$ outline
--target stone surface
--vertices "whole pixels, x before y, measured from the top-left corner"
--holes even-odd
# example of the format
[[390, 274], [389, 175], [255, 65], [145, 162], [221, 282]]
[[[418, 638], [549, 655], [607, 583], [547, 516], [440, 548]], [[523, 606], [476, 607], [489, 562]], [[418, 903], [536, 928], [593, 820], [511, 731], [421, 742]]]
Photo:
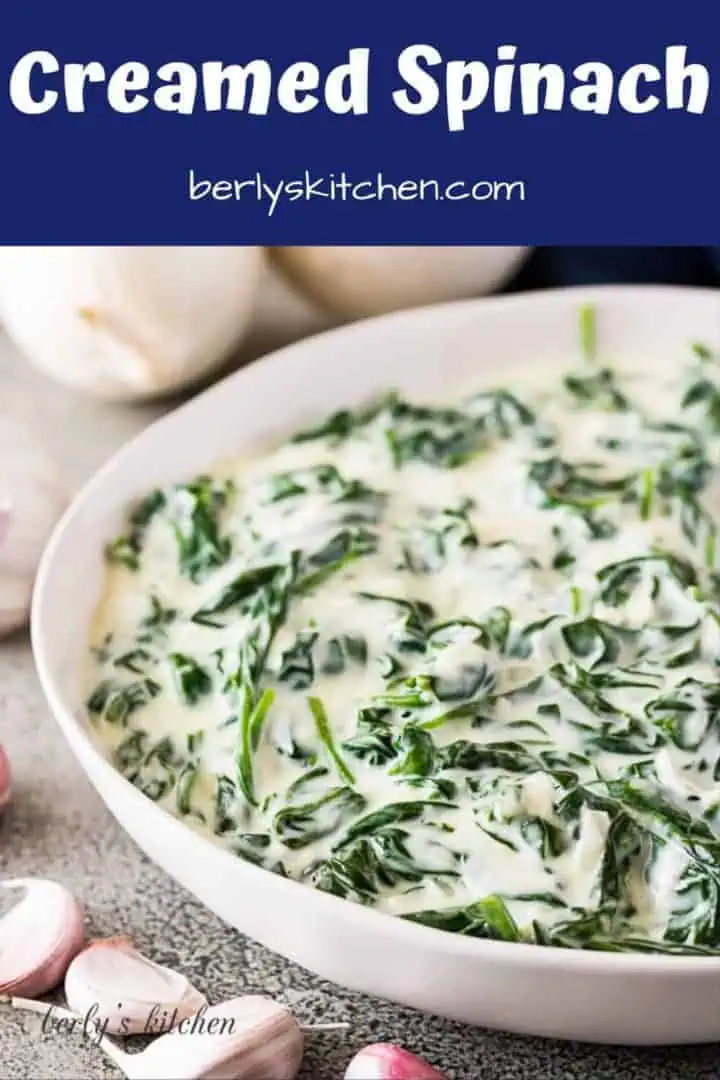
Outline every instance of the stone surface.
[[[73, 889], [86, 905], [88, 936], [126, 934], [156, 960], [181, 968], [213, 1001], [247, 992], [264, 992], [282, 999], [294, 1009], [301, 1022], [348, 1021], [349, 1032], [309, 1035], [302, 1077], [339, 1080], [353, 1052], [371, 1041], [398, 1041], [431, 1061], [453, 1080], [615, 1080], [709, 1080], [720, 1077], [720, 1060], [716, 1047], [660, 1050], [620, 1049], [568, 1045], [475, 1030], [401, 1009], [324, 983], [227, 928], [145, 859], [110, 817], [71, 756], [42, 699], [24, 635], [0, 643], [0, 738], [10, 753], [16, 780], [13, 802], [0, 822], [0, 872], [3, 876], [38, 875], [53, 877]], [[35, 420], [73, 485], [81, 481], [118, 445], [161, 411], [161, 406], [126, 407], [97, 405], [69, 394], [27, 369], [0, 337], [0, 421], [6, 409]], [[95, 1048], [77, 1036], [42, 1033], [39, 1018], [0, 1008], [0, 1078], [108, 1078], [120, 1075]], [[270, 310], [246, 351], [253, 353], [292, 334]]]

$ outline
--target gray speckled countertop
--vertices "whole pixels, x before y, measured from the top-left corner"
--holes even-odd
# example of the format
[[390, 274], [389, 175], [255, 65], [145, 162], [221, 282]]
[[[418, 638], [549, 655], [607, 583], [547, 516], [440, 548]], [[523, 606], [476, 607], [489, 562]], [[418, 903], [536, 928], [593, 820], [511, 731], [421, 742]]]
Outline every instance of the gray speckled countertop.
[[[339, 1080], [352, 1053], [370, 1041], [396, 1040], [426, 1057], [454, 1080], [477, 1077], [486, 1080], [686, 1080], [720, 1078], [720, 1052], [717, 1047], [669, 1050], [618, 1049], [568, 1045], [475, 1030], [409, 1011], [328, 985], [229, 929], [144, 858], [110, 816], [70, 754], [45, 705], [37, 683], [26, 637], [21, 635], [0, 644], [0, 738], [10, 753], [16, 781], [14, 800], [0, 823], [0, 871], [5, 875], [40, 875], [55, 878], [73, 889], [86, 905], [88, 936], [126, 935], [156, 960], [181, 968], [213, 1000], [249, 992], [265, 992], [287, 1001], [302, 1021], [350, 1021], [350, 1032], [309, 1037], [302, 1077], [318, 1080]], [[122, 442], [160, 412], [160, 406], [127, 407], [103, 406], [79, 399], [29, 371], [0, 336], [0, 424], [4, 410], [31, 417], [41, 428], [72, 484], [78, 484]], [[0, 1014], [0, 1078], [100, 1078], [120, 1075], [93, 1046], [74, 1036], [42, 1034], [38, 1017], [3, 1010]], [[311, 316], [295, 308], [291, 328], [279, 323], [272, 304], [246, 349], [249, 356], [317, 323]]]

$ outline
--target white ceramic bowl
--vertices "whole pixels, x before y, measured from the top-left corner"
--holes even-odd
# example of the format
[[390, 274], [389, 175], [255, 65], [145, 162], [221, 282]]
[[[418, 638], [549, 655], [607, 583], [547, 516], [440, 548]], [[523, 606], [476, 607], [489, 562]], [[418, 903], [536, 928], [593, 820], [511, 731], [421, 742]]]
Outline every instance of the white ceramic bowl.
[[517, 1032], [589, 1041], [662, 1044], [720, 1040], [720, 959], [596, 953], [470, 939], [403, 921], [279, 877], [236, 858], [195, 833], [151, 802], [116, 772], [95, 747], [81, 706], [78, 673], [103, 573], [102, 545], [118, 528], [127, 501], [154, 485], [190, 476], [216, 460], [273, 437], [281, 438], [298, 426], [392, 386], [418, 393], [442, 391], [474, 374], [479, 382], [498, 379], [516, 362], [578, 359], [578, 308], [584, 302], [596, 302], [602, 355], [652, 350], [659, 363], [673, 363], [693, 341], [720, 343], [720, 296], [702, 289], [608, 287], [576, 289], [461, 302], [377, 318], [293, 345], [232, 376], [149, 428], [104, 466], [66, 513], [45, 552], [34, 595], [32, 637], [39, 675], [50, 706], [84, 770], [114, 815], [147, 854], [230, 925], [327, 979], [408, 1005], [474, 1024]]

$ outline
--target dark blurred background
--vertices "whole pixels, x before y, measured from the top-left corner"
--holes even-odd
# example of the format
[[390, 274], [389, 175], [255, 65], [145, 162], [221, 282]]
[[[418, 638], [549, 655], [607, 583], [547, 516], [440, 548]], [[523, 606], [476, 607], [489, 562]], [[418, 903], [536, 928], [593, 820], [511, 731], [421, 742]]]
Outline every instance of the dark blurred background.
[[660, 283], [701, 286], [720, 286], [720, 248], [680, 247], [548, 247], [536, 249], [505, 291], [584, 284], [625, 283]]

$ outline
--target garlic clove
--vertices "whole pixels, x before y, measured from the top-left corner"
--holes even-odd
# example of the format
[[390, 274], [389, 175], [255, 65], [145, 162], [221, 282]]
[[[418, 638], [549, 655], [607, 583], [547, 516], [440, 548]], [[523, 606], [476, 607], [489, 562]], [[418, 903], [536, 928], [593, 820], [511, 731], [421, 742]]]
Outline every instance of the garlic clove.
[[25, 878], [0, 882], [0, 993], [35, 997], [45, 993], [61, 982], [70, 963], [83, 946], [83, 907], [66, 888], [50, 880]]
[[36, 570], [45, 544], [57, 520], [66, 506], [67, 498], [53, 463], [34, 430], [7, 415], [0, 415], [0, 635], [20, 628], [26, 623]]
[[68, 1006], [76, 1013], [93, 1018], [108, 1034], [165, 1034], [179, 1022], [196, 1013], [207, 1004], [206, 999], [182, 974], [147, 959], [125, 938], [92, 941], [74, 960], [67, 971], [64, 988]]
[[12, 780], [12, 774], [9, 759], [1, 743], [0, 746], [0, 813], [10, 800]]
[[151, 1044], [141, 1053], [131, 1059], [136, 1077], [141, 1080], [292, 1080], [300, 1067], [304, 1045], [302, 1030], [289, 1010], [271, 999], [261, 996], [244, 996], [206, 1008]]
[[344, 1080], [445, 1080], [444, 1076], [422, 1059], [398, 1046], [386, 1042], [367, 1046], [357, 1053], [350, 1063], [344, 1075]]

